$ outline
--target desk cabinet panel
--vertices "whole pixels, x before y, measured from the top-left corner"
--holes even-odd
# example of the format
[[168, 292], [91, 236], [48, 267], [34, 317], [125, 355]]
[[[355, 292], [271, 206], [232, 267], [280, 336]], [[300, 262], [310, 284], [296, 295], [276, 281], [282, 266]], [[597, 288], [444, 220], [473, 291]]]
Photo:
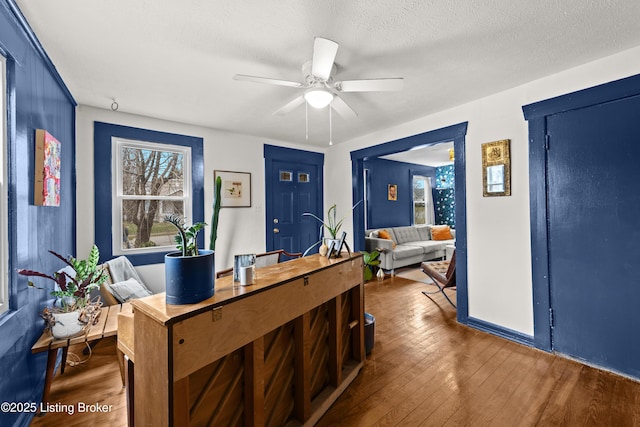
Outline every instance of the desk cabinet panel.
[[[144, 307], [144, 299], [134, 302], [142, 309], [134, 311], [134, 326], [143, 325], [148, 330], [135, 330], [135, 420], [138, 425], [206, 425], [279, 426], [290, 423], [314, 424], [355, 377], [364, 363], [364, 346], [362, 260], [360, 254], [338, 260], [330, 260], [317, 256], [287, 262], [288, 277], [271, 280], [278, 272], [268, 267], [258, 270], [258, 284], [251, 293], [241, 288], [236, 297], [212, 299], [210, 304], [194, 305], [193, 311], [159, 307], [156, 299], [153, 308]], [[169, 353], [149, 351], [159, 345], [168, 345]], [[156, 407], [137, 410], [143, 405]], [[163, 313], [154, 320], [153, 313]], [[227, 282], [222, 281], [215, 286], [224, 286]]]

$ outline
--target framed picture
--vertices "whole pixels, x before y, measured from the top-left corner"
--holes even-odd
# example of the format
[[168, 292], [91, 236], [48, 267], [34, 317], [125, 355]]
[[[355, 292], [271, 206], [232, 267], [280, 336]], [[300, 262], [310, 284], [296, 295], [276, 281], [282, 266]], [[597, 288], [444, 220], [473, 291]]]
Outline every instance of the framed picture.
[[251, 174], [244, 172], [225, 171], [219, 170], [214, 170], [214, 183], [218, 176], [220, 176], [222, 180], [221, 199], [221, 207], [251, 207]]
[[347, 233], [344, 231], [343, 231], [341, 236], [339, 244], [337, 250], [337, 257], [340, 257], [340, 255], [342, 251], [343, 246], [347, 246], [347, 249], [350, 253], [350, 251], [348, 248], [348, 246], [345, 241]]
[[511, 196], [510, 175], [510, 140], [501, 140], [482, 144], [482, 162], [483, 184], [483, 196], [487, 197], [494, 196]]
[[328, 244], [328, 247], [326, 257], [330, 259], [336, 249], [335, 247], [336, 241], [334, 240], [330, 240]]
[[388, 184], [388, 200], [393, 201], [397, 201], [397, 185], [395, 184]]
[[34, 205], [39, 206], [60, 206], [60, 169], [61, 161], [60, 156], [61, 144], [58, 140], [45, 130], [41, 129], [36, 129], [35, 144], [35, 170], [34, 193]]

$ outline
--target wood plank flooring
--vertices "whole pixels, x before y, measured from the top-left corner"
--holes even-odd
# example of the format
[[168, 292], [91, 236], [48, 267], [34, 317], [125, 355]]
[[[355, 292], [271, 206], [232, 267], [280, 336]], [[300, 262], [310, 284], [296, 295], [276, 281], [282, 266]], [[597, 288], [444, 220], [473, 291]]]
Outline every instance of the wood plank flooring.
[[[640, 383], [557, 356], [511, 342], [458, 324], [455, 319], [455, 311], [441, 295], [433, 295], [433, 301], [420, 293], [427, 285], [400, 277], [365, 284], [365, 309], [376, 317], [375, 346], [358, 377], [319, 422], [318, 426], [556, 426], [640, 426]], [[55, 377], [51, 391], [51, 402], [72, 405], [80, 402], [112, 405], [112, 411], [105, 413], [50, 413], [34, 419], [32, 426], [126, 425], [126, 408], [124, 391], [121, 385], [113, 338], [99, 343], [88, 363], [75, 367], [67, 367], [64, 374]]]

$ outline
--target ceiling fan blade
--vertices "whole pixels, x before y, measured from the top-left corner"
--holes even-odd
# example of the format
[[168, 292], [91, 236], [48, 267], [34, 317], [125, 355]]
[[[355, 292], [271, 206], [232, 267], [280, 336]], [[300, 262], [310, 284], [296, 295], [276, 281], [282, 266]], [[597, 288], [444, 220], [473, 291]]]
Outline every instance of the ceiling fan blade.
[[305, 102], [304, 95], [303, 97], [302, 95], [295, 98], [273, 113], [273, 115], [284, 115], [290, 112], [297, 107], [301, 105]]
[[336, 82], [334, 85], [337, 90], [341, 92], [361, 92], [384, 91], [398, 91], [404, 88], [404, 78], [382, 78], [380, 79], [374, 79], [352, 80]]
[[285, 86], [297, 88], [303, 87], [302, 83], [290, 81], [261, 77], [237, 74], [233, 76], [234, 80], [254, 82], [257, 83], [269, 84], [276, 85]]
[[318, 37], [315, 37], [312, 61], [312, 73], [314, 76], [324, 80], [328, 80], [333, 67], [339, 44], [331, 40]]
[[357, 113], [341, 98], [339, 96], [335, 95], [331, 103], [331, 107], [341, 116], [346, 119], [352, 119], [357, 117]]

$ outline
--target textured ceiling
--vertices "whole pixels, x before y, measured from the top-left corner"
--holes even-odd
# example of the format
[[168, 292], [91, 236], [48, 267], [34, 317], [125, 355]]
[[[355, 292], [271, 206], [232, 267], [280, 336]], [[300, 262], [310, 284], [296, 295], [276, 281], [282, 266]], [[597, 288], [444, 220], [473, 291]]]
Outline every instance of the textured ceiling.
[[235, 73], [302, 81], [301, 65], [311, 58], [314, 35], [328, 38], [340, 43], [336, 59], [338, 80], [386, 77], [405, 77], [405, 89], [399, 92], [341, 94], [343, 98], [359, 115], [350, 121], [333, 114], [333, 141], [337, 143], [458, 105], [589, 61], [640, 45], [640, 0], [483, 0], [420, 0], [334, 1], [290, 0], [219, 1], [119, 0], [61, 0], [39, 1], [16, 1], [78, 103], [108, 109], [115, 97], [120, 111], [286, 141], [326, 146], [328, 139], [328, 110], [309, 110], [309, 140], [305, 142], [305, 107], [301, 107], [286, 116], [275, 116], [271, 113], [299, 94], [301, 90], [232, 80]]

